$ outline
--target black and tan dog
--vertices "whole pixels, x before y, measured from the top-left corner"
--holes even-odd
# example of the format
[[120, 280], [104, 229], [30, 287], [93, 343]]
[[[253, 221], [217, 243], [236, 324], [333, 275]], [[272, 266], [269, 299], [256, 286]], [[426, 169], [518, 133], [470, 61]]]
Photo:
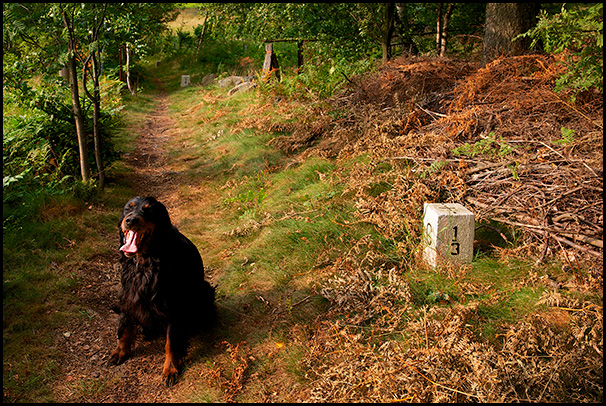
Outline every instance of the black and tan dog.
[[127, 359], [134, 344], [139, 326], [145, 332], [161, 331], [166, 334], [165, 357], [162, 376], [168, 386], [174, 383], [182, 365], [188, 344], [188, 338], [194, 333], [213, 324], [215, 320], [214, 289], [204, 278], [204, 269], [202, 259], [195, 245], [172, 225], [166, 207], [152, 197], [135, 197], [124, 206], [119, 223], [122, 274], [118, 305], [116, 310], [119, 314], [118, 345], [111, 354], [110, 361], [118, 365]]

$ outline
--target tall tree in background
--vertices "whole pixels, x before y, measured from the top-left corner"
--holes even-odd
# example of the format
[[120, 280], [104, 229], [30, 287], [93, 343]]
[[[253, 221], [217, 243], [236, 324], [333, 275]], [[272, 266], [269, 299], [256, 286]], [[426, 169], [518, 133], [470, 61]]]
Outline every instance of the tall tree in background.
[[401, 43], [403, 51], [411, 55], [415, 55], [418, 54], [418, 48], [413, 40], [413, 36], [415, 32], [414, 20], [410, 8], [410, 3], [396, 3], [395, 22], [395, 31]]
[[517, 36], [528, 31], [531, 28], [536, 25], [537, 17], [540, 7], [540, 3], [487, 3], [486, 10], [485, 32], [484, 33], [482, 63], [486, 64], [500, 56], [505, 55], [509, 56], [522, 54], [529, 50], [530, 40], [526, 38], [519, 38], [514, 40]]
[[[101, 101], [99, 80], [101, 75], [101, 55], [100, 30], [104, 24], [108, 3], [99, 5], [94, 3], [91, 5], [94, 15], [92, 28], [90, 32], [90, 37], [89, 54], [83, 64], [83, 89], [93, 104], [93, 139], [95, 158], [98, 174], [99, 188], [103, 190], [105, 177], [104, 166], [101, 154], [101, 140], [100, 131]], [[93, 84], [93, 93], [91, 94], [87, 88], [87, 73], [91, 73]], [[89, 60], [92, 64], [89, 66]]]
[[385, 63], [390, 60], [392, 56], [391, 51], [391, 42], [393, 37], [395, 22], [395, 3], [385, 3], [384, 8], [384, 18], [382, 22], [381, 32], [382, 62]]
[[391, 59], [391, 42], [393, 37], [395, 25], [395, 3], [353, 3], [350, 13], [359, 29], [360, 33], [377, 43], [381, 44], [382, 56], [382, 63], [385, 63]]

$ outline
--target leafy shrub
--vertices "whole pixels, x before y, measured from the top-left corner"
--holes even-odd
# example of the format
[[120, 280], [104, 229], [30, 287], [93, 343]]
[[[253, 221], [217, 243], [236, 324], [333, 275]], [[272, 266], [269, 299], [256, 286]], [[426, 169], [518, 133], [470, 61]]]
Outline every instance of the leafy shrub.
[[281, 71], [282, 82], [276, 83], [271, 83], [266, 86], [260, 85], [261, 91], [272, 91], [273, 93], [295, 98], [300, 99], [324, 99], [333, 95], [349, 80], [355, 76], [368, 71], [372, 69], [374, 62], [372, 59], [364, 59], [357, 62], [351, 62], [344, 59], [334, 59], [327, 62], [321, 62], [318, 60], [306, 62], [299, 71], [299, 73], [291, 74]]
[[555, 90], [560, 91], [566, 89], [570, 89], [574, 91], [572, 98], [575, 99], [577, 94], [593, 87], [603, 94], [603, 4], [599, 3], [593, 6], [572, 11], [568, 11], [563, 6], [560, 13], [550, 16], [542, 9], [537, 26], [518, 37], [533, 37], [532, 47], [540, 40], [546, 52], [557, 54], [562, 53], [566, 55], [567, 70], [556, 82]]
[[[72, 188], [75, 179], [80, 178], [79, 152], [77, 138], [68, 90], [54, 79], [43, 79], [41, 84], [34, 89], [24, 84], [19, 92], [5, 91], [3, 123], [3, 202], [22, 198], [29, 189], [43, 189], [56, 192]], [[110, 137], [110, 132], [118, 122], [121, 103], [119, 96], [119, 88], [114, 82], [105, 80], [101, 83], [102, 102], [101, 120], [102, 158], [106, 166], [118, 157]], [[86, 102], [83, 106], [86, 115], [85, 122], [87, 134], [92, 134], [92, 108], [86, 108], [90, 104]], [[95, 172], [94, 149], [92, 137], [88, 137], [89, 165]]]

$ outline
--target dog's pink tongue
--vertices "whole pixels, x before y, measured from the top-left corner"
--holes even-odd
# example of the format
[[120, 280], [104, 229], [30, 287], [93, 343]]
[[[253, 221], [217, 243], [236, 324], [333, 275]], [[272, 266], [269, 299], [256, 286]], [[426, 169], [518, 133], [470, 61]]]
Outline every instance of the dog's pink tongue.
[[126, 254], [133, 254], [137, 253], [137, 247], [135, 243], [136, 239], [136, 232], [129, 230], [126, 235], [125, 238], [126, 240], [124, 245], [120, 247], [120, 251], [124, 252]]

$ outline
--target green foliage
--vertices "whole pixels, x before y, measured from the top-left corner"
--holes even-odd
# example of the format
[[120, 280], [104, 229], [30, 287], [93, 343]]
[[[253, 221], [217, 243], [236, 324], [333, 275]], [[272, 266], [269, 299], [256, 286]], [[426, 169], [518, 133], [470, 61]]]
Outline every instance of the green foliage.
[[507, 167], [511, 170], [512, 176], [512, 178], [515, 180], [520, 180], [519, 175], [518, 168], [519, 170], [519, 165], [520, 165], [518, 161], [515, 161], [514, 164], [507, 165], [509, 166]]
[[264, 201], [266, 197], [266, 192], [265, 188], [261, 186], [260, 188], [249, 189], [236, 195], [237, 196], [224, 199], [222, 205], [225, 207], [232, 205], [232, 203], [238, 204], [238, 211], [243, 214], [239, 217], [244, 219], [249, 218], [255, 219], [257, 217], [261, 218], [264, 208]]
[[347, 61], [344, 57], [340, 59], [317, 60], [306, 64], [302, 67], [299, 73], [290, 74], [286, 74], [282, 71], [282, 78], [281, 82], [271, 82], [268, 84], [261, 84], [260, 88], [262, 92], [269, 93], [275, 95], [280, 95], [299, 100], [318, 100], [325, 99], [333, 95], [354, 77], [362, 73], [371, 71], [375, 66], [373, 58], [363, 59], [356, 62]]
[[511, 153], [514, 148], [503, 140], [502, 136], [497, 140], [494, 132], [491, 132], [488, 137], [473, 144], [466, 143], [452, 150], [452, 152], [456, 157], [463, 156], [474, 157], [477, 155], [483, 155], [503, 157]]
[[428, 176], [430, 176], [439, 172], [443, 167], [447, 165], [447, 161], [440, 160], [436, 160], [431, 164], [429, 168], [420, 174], [420, 177], [424, 179]]
[[553, 144], [560, 145], [566, 145], [572, 143], [574, 140], [574, 136], [577, 132], [574, 130], [568, 129], [564, 127], [561, 127], [562, 138], [558, 140], [552, 141]]
[[[130, 68], [131, 73], [137, 73], [135, 61], [152, 50], [157, 38], [165, 28], [164, 24], [175, 17], [176, 5], [171, 3], [152, 4], [144, 3], [31, 3], [25, 4], [4, 3], [3, 10], [3, 198], [5, 202], [22, 198], [29, 190], [41, 189], [58, 193], [80, 187], [77, 180], [80, 176], [80, 159], [69, 84], [58, 77], [58, 71], [65, 66], [70, 50], [62, 14], [69, 16], [73, 32], [68, 39], [75, 41], [78, 81], [82, 79], [82, 63], [92, 52], [100, 53], [104, 76], [101, 80], [101, 113], [100, 119], [101, 156], [104, 166], [108, 167], [117, 156], [110, 137], [118, 121], [118, 113], [122, 107], [120, 93], [123, 83], [107, 78], [116, 74], [125, 61], [117, 60], [120, 48], [127, 42], [134, 51]], [[92, 105], [80, 92], [86, 134], [93, 134]], [[89, 168], [95, 168], [93, 139], [87, 138]], [[92, 36], [98, 27], [100, 32], [99, 36]], [[93, 87], [90, 79], [86, 87]]]
[[269, 40], [283, 39], [312, 40], [305, 43], [306, 52], [330, 58], [346, 58], [350, 60], [362, 59], [376, 53], [378, 49], [377, 44], [373, 45], [370, 29], [365, 29], [372, 23], [366, 21], [362, 12], [370, 6], [357, 3], [214, 3], [203, 7], [209, 10], [210, 28], [210, 35], [220, 39], [238, 39], [243, 38], [262, 43]]
[[519, 36], [533, 38], [532, 46], [541, 41], [546, 52], [557, 54], [564, 53], [566, 57], [567, 70], [561, 77], [556, 80], [555, 90], [559, 92], [565, 89], [573, 90], [572, 100], [582, 91], [594, 88], [603, 93], [603, 4], [600, 3], [590, 7], [580, 7], [574, 10], [568, 10], [563, 5], [560, 13], [550, 16], [542, 9], [537, 26]]
[[[76, 181], [79, 177], [79, 162], [76, 132], [69, 104], [69, 95], [66, 86], [55, 79], [49, 80], [44, 79], [40, 85], [31, 87], [23, 83], [20, 93], [5, 92], [3, 123], [3, 202], [21, 199], [28, 189], [42, 189], [55, 193], [62, 193], [80, 187]], [[111, 136], [120, 119], [121, 100], [117, 94], [119, 89], [113, 81], [103, 81], [102, 94], [105, 108], [101, 112], [101, 129], [102, 157], [106, 165], [110, 164], [119, 156], [114, 148]], [[87, 133], [92, 133], [92, 109], [85, 106]], [[93, 152], [93, 142], [92, 138], [88, 140], [88, 149]], [[94, 167], [94, 157], [89, 154], [89, 164]]]

